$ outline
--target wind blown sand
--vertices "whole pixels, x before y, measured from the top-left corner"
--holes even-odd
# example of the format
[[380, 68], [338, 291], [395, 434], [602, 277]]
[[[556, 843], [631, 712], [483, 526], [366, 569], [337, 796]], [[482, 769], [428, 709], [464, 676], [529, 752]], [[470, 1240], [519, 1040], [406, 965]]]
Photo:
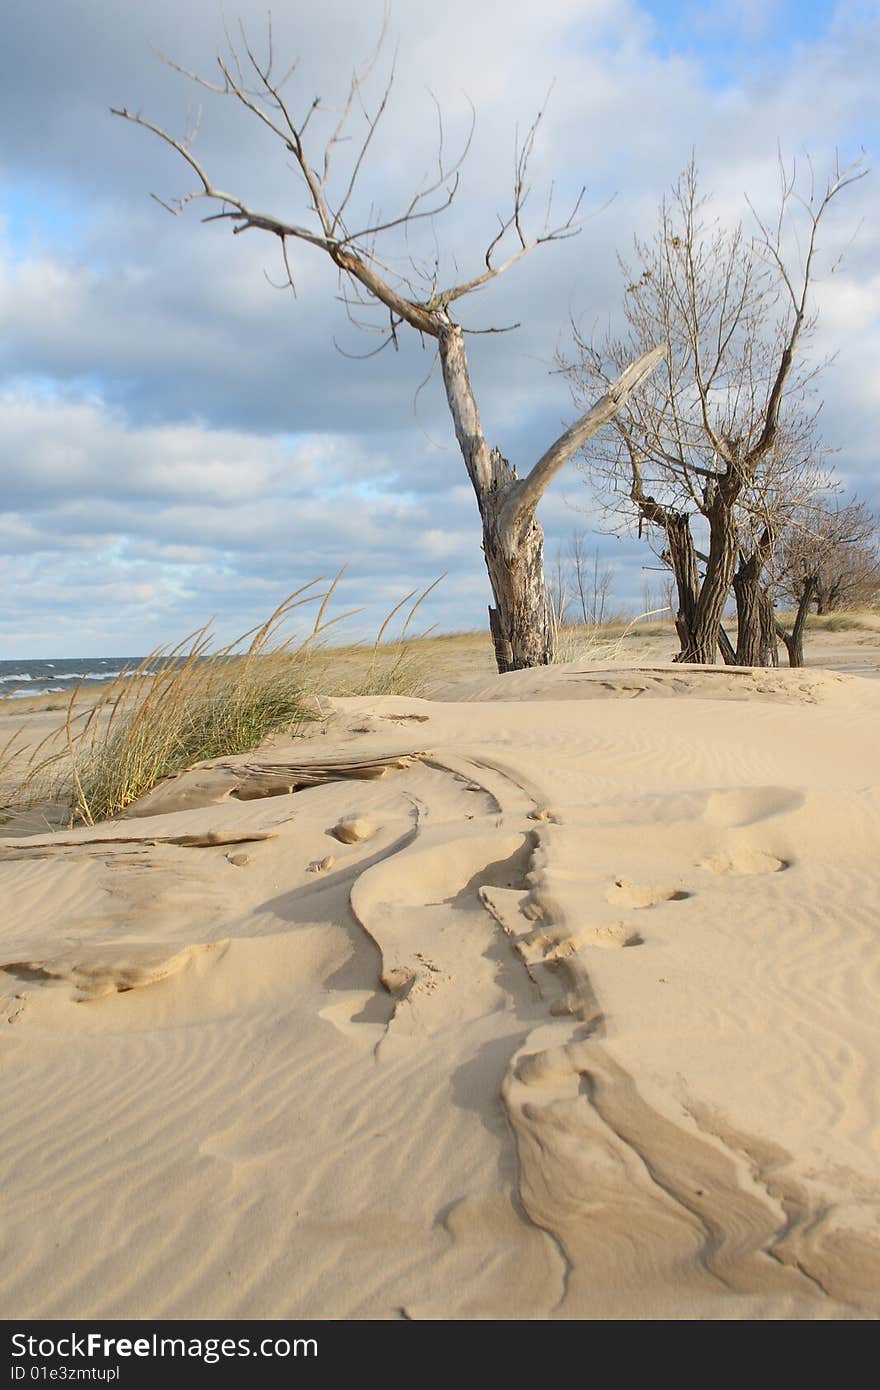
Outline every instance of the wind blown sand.
[[166, 783], [112, 825], [0, 840], [0, 1058], [4, 1136], [0, 1175], [5, 1257], [0, 1270], [0, 1312], [9, 1317], [603, 1318], [875, 1318], [880, 1312], [880, 740], [880, 684], [833, 672], [580, 668], [576, 665], [458, 683], [454, 700], [340, 699], [324, 732], [202, 767]]

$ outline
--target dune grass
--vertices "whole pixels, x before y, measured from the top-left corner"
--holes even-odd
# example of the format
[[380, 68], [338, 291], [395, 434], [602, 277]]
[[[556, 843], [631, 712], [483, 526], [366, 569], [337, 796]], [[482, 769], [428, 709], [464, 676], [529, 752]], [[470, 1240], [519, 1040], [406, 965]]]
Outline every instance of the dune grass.
[[620, 659], [623, 644], [632, 636], [651, 637], [666, 635], [666, 625], [656, 624], [641, 626], [645, 620], [670, 611], [667, 607], [641, 613], [628, 620], [615, 620], [610, 623], [594, 626], [557, 627], [554, 664], [566, 664], [577, 661], [604, 664]]
[[69, 785], [71, 820], [92, 824], [115, 816], [165, 778], [206, 759], [249, 750], [278, 729], [293, 730], [311, 717], [300, 662], [276, 637], [280, 625], [293, 609], [315, 597], [300, 590], [283, 601], [265, 622], [225, 648], [212, 652], [212, 624], [207, 624], [171, 649], [154, 651], [138, 666], [122, 674], [87, 710], [77, 713], [78, 686], [70, 695], [66, 724], [66, 748], [60, 757]]
[[[38, 744], [19, 773], [13, 774], [22, 739], [15, 735], [0, 751], [0, 812], [11, 812], [39, 803], [66, 804], [70, 823], [95, 824], [119, 814], [164, 779], [204, 761], [252, 750], [273, 733], [295, 734], [322, 715], [322, 694], [419, 694], [424, 675], [424, 662], [415, 655], [406, 635], [419, 606], [439, 580], [420, 595], [409, 593], [390, 613], [371, 648], [351, 648], [350, 677], [330, 677], [331, 668], [345, 668], [336, 651], [321, 646], [326, 631], [360, 609], [327, 618], [328, 605], [345, 570], [340, 571], [323, 592], [316, 588], [324, 581], [314, 580], [286, 598], [264, 622], [222, 649], [214, 651], [211, 622], [170, 649], [158, 649], [89, 700], [80, 681], [69, 696], [61, 748]], [[309, 636], [294, 645], [281, 639], [281, 628], [294, 610], [308, 603], [320, 604]], [[398, 639], [385, 641], [390, 624], [411, 603]]]
[[871, 624], [864, 621], [864, 619], [853, 613], [845, 612], [840, 612], [825, 615], [809, 614], [807, 621], [807, 630], [833, 632], [859, 630], [871, 631]]

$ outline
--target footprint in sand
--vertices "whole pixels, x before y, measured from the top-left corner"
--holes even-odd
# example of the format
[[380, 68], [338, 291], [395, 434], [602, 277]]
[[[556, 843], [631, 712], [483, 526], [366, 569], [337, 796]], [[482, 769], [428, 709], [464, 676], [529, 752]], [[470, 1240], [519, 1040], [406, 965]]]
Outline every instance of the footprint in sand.
[[637, 930], [621, 921], [613, 924], [603, 924], [578, 934], [578, 945], [610, 949], [638, 946], [643, 944], [644, 939]]
[[741, 848], [730, 851], [724, 851], [699, 863], [697, 867], [719, 876], [752, 876], [780, 872], [790, 868], [790, 861], [782, 859], [758, 849], [748, 848]]
[[27, 992], [20, 992], [13, 996], [9, 996], [2, 1001], [2, 1012], [6, 1014], [6, 1023], [13, 1024], [19, 1021], [25, 1010], [27, 1001], [29, 997]]
[[653, 885], [641, 885], [622, 878], [614, 880], [606, 891], [606, 900], [612, 904], [641, 909], [648, 908], [665, 901], [682, 901], [692, 896], [689, 892], [676, 888]]

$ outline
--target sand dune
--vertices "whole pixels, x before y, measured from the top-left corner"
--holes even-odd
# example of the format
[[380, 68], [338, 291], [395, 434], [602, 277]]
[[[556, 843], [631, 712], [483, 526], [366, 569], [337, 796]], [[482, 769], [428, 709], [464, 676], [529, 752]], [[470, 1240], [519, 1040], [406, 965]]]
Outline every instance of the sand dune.
[[457, 683], [448, 700], [340, 699], [325, 732], [184, 773], [109, 826], [0, 839], [0, 1054], [4, 1135], [0, 1172], [6, 1256], [0, 1271], [3, 1317], [684, 1318], [872, 1318], [880, 1314], [880, 960], [877, 907], [880, 896], [880, 684], [829, 672], [582, 668], [574, 666]]

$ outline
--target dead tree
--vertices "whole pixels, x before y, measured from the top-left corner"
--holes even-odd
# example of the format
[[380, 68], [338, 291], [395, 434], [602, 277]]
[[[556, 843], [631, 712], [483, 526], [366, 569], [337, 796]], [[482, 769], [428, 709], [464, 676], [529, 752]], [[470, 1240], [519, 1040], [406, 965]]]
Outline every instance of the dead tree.
[[[395, 343], [402, 325], [437, 343], [445, 393], [456, 437], [480, 512], [484, 553], [494, 600], [488, 611], [499, 671], [547, 664], [554, 653], [554, 627], [548, 606], [543, 563], [543, 531], [535, 516], [538, 503], [558, 471], [601, 427], [609, 423], [663, 357], [663, 348], [652, 344], [610, 382], [580, 418], [554, 442], [523, 477], [486, 439], [469, 375], [464, 326], [455, 317], [459, 302], [497, 278], [538, 246], [576, 234], [581, 194], [567, 219], [554, 225], [549, 201], [541, 232], [530, 232], [525, 228], [529, 162], [541, 116], [540, 112], [517, 152], [511, 205], [483, 251], [480, 268], [464, 279], [441, 285], [438, 267], [425, 269], [412, 259], [405, 275], [393, 270], [391, 253], [379, 255], [376, 245], [395, 232], [406, 234], [419, 221], [432, 220], [453, 203], [469, 138], [460, 157], [445, 161], [441, 129], [437, 170], [395, 215], [376, 215], [371, 205], [361, 221], [355, 213], [356, 197], [367, 157], [390, 98], [394, 69], [372, 108], [366, 107], [368, 80], [382, 48], [352, 79], [342, 114], [326, 141], [314, 139], [324, 105], [316, 96], [298, 117], [284, 88], [294, 69], [276, 78], [270, 26], [266, 56], [257, 57], [242, 28], [240, 45], [218, 58], [219, 80], [212, 82], [171, 64], [201, 86], [239, 103], [272, 136], [304, 188], [308, 210], [308, 226], [254, 206], [217, 184], [193, 151], [193, 135], [181, 139], [126, 107], [112, 113], [145, 128], [173, 149], [194, 175], [195, 189], [165, 206], [177, 214], [195, 200], [206, 200], [219, 208], [203, 220], [229, 222], [235, 235], [257, 228], [278, 240], [286, 284], [293, 289], [292, 248], [299, 243], [319, 250], [336, 266], [349, 313], [379, 307], [385, 316], [384, 345]], [[342, 177], [336, 177], [337, 157], [345, 141], [351, 150]], [[351, 126], [360, 113], [365, 121], [359, 139], [352, 145]]]
[[780, 593], [794, 605], [794, 618], [789, 631], [778, 621], [775, 630], [786, 646], [791, 667], [800, 667], [804, 665], [803, 642], [809, 609], [814, 602], [828, 612], [828, 606], [856, 606], [870, 601], [880, 593], [880, 555], [878, 521], [863, 502], [854, 499], [846, 503], [826, 497], [798, 508], [779, 537], [774, 558], [776, 584]]
[[570, 538], [568, 552], [573, 585], [576, 591], [584, 625], [600, 626], [605, 622], [614, 578], [614, 567], [607, 563], [600, 566], [600, 558], [598, 548], [590, 555], [586, 549], [584, 532], [574, 529]]
[[842, 610], [849, 610], [875, 605], [880, 597], [880, 523], [864, 502], [854, 500], [827, 515], [820, 523], [818, 553], [814, 564], [816, 613], [823, 616]]
[[[712, 663], [722, 635], [721, 619], [737, 568], [741, 517], [756, 495], [765, 494], [779, 459], [778, 440], [787, 423], [802, 409], [812, 374], [797, 355], [814, 322], [808, 308], [820, 224], [834, 197], [863, 174], [858, 167], [836, 168], [824, 188], [800, 194], [796, 172], [780, 168], [781, 185], [776, 217], [772, 225], [754, 213], [757, 231], [750, 240], [740, 225], [730, 232], [709, 220], [693, 160], [661, 206], [657, 233], [651, 242], [635, 241], [636, 268], [624, 264], [626, 332], [598, 346], [578, 338], [579, 360], [566, 365], [578, 399], [613, 380], [621, 364], [659, 338], [670, 346], [664, 365], [616, 417], [615, 431], [591, 441], [584, 458], [618, 520], [635, 514], [639, 529], [660, 534], [660, 548], [675, 577], [678, 595], [677, 624], [681, 662]], [[750, 637], [735, 659], [753, 661], [760, 643], [761, 604], [746, 618]], [[740, 574], [743, 601], [755, 599], [762, 558], [757, 554]], [[791, 221], [799, 221], [800, 259], [790, 253]], [[772, 532], [760, 549], [772, 547]]]

